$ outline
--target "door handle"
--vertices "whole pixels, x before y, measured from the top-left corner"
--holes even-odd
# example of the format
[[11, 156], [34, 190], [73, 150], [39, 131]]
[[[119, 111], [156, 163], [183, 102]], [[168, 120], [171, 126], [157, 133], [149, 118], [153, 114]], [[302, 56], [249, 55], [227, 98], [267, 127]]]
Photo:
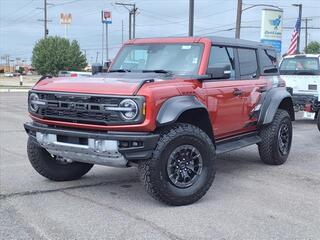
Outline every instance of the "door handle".
[[266, 87], [262, 86], [264, 87], [259, 87], [257, 91], [261, 93], [266, 92], [267, 91], [267, 87]]
[[233, 92], [233, 95], [238, 96], [240, 96], [242, 94], [242, 90], [241, 90], [237, 88], [235, 88]]

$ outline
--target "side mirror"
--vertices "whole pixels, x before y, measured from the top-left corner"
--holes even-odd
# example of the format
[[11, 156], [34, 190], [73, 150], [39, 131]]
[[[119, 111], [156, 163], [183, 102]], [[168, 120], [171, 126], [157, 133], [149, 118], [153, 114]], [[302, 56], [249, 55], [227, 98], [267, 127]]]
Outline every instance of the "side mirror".
[[209, 66], [207, 70], [207, 75], [208, 75], [214, 79], [229, 79], [231, 76], [231, 68], [230, 64], [219, 65], [217, 64], [218, 65]]
[[267, 67], [263, 68], [263, 73], [267, 74], [272, 73], [278, 73], [278, 68], [276, 67]]
[[94, 63], [96, 64], [92, 64], [92, 75], [94, 75], [98, 73], [101, 73], [103, 70], [102, 65], [98, 63]]

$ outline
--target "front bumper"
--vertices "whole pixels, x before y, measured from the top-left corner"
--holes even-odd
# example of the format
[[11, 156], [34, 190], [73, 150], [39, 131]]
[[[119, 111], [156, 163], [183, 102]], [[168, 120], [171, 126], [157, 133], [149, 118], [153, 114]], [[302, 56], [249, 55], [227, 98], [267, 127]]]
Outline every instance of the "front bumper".
[[297, 111], [304, 111], [306, 106], [306, 105], [310, 105], [312, 111], [314, 112], [318, 112], [320, 108], [320, 101], [318, 100], [318, 96], [301, 94], [293, 94], [292, 99], [293, 97], [293, 104], [296, 112]]
[[96, 164], [117, 167], [127, 167], [130, 162], [147, 159], [151, 157], [159, 138], [158, 134], [135, 132], [112, 132], [86, 131], [67, 128], [59, 128], [54, 126], [50, 126], [33, 122], [24, 123], [24, 127], [29, 136], [31, 137], [50, 153], [65, 158], [69, 160]]

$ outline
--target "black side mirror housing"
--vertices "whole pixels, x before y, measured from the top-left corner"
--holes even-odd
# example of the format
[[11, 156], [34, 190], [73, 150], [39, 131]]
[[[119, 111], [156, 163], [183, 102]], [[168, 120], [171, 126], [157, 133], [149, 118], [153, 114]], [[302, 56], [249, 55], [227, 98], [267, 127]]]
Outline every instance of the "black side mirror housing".
[[94, 75], [98, 73], [101, 73], [103, 70], [103, 66], [102, 65], [98, 63], [94, 63], [93, 65], [92, 63], [92, 75]]
[[231, 76], [231, 68], [230, 64], [219, 65], [217, 64], [218, 65], [209, 66], [207, 69], [207, 75], [214, 79], [229, 79]]
[[278, 68], [276, 67], [267, 67], [263, 68], [263, 73], [266, 74], [274, 73], [278, 73]]

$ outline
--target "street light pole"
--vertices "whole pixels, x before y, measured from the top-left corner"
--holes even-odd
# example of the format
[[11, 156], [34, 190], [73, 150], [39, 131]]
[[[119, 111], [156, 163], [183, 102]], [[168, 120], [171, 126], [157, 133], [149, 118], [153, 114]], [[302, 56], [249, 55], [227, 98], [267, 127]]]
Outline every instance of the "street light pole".
[[283, 10], [279, 7], [274, 5], [266, 4], [255, 4], [248, 6], [250, 7], [242, 8], [242, 0], [238, 0], [237, 12], [236, 27], [235, 36], [236, 38], [240, 38], [241, 24], [242, 12], [243, 12], [252, 8], [262, 6], [275, 8], [281, 10]]

